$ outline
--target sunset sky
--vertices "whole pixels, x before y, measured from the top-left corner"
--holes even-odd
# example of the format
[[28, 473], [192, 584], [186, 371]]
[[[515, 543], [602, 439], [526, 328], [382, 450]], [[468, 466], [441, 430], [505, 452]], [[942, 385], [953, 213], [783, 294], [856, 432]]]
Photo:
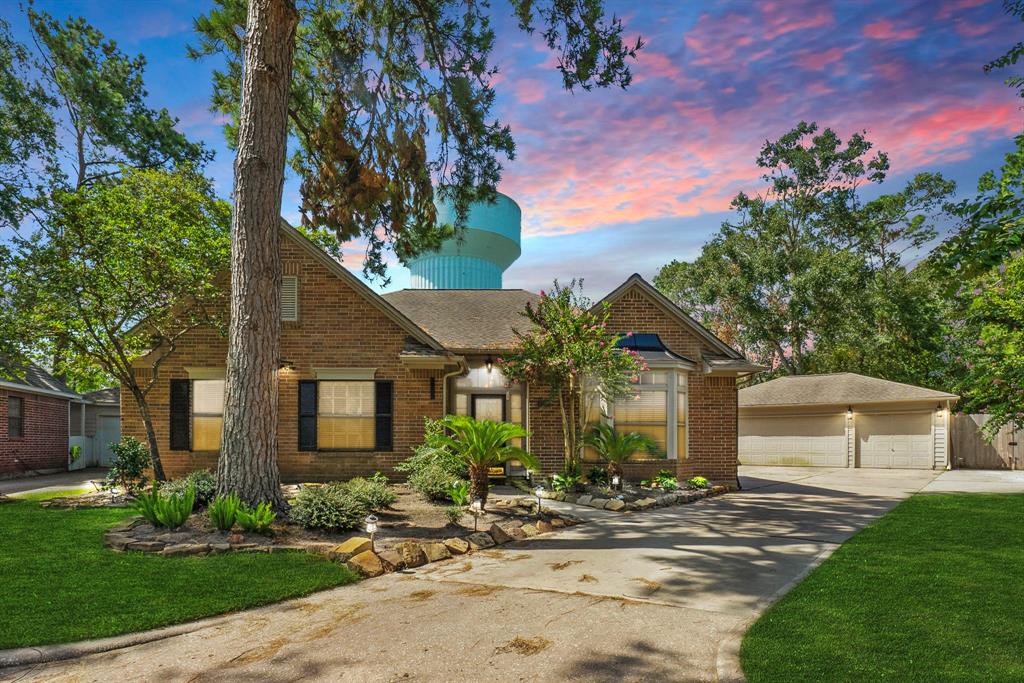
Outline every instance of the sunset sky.
[[[507, 164], [500, 188], [523, 207], [523, 257], [506, 273], [505, 286], [537, 290], [557, 278], [584, 277], [590, 294], [600, 296], [635, 271], [652, 278], [660, 265], [674, 258], [691, 259], [727, 216], [730, 199], [739, 191], [755, 192], [760, 188], [755, 161], [760, 145], [804, 119], [834, 128], [842, 137], [861, 130], [890, 156], [893, 172], [883, 190], [894, 190], [912, 174], [924, 170], [940, 171], [957, 181], [961, 193], [971, 192], [980, 172], [997, 166], [1024, 120], [1013, 92], [1001, 83], [1005, 74], [983, 74], [982, 65], [1024, 37], [1024, 25], [1004, 14], [998, 0], [956, 0], [832, 2], [793, 0], [770, 2], [608, 2], [609, 8], [623, 17], [629, 37], [641, 35], [648, 44], [633, 67], [634, 82], [630, 89], [566, 93], [541, 38], [524, 36], [507, 17], [507, 6], [495, 1], [499, 39], [494, 61], [499, 66], [497, 114], [510, 125], [518, 147], [517, 159]], [[213, 62], [188, 61], [184, 48], [192, 39], [191, 19], [206, 10], [205, 1], [37, 1], [36, 5], [60, 17], [80, 13], [130, 53], [144, 52], [148, 59], [147, 81], [154, 105], [167, 107], [187, 134], [205, 141], [218, 155], [208, 170], [223, 197], [230, 193], [232, 156], [223, 143], [219, 120], [207, 110]], [[289, 220], [297, 219], [297, 182], [289, 178], [282, 211]], [[22, 39], [27, 38], [25, 21], [12, 0], [2, 11]], [[395, 266], [390, 290], [408, 285], [407, 271]], [[352, 249], [344, 264], [358, 271], [360, 250]]]

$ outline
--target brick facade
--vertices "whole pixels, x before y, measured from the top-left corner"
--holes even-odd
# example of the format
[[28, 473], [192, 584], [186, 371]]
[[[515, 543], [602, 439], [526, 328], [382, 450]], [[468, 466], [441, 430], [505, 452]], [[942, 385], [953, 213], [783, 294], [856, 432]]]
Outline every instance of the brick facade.
[[[398, 358], [409, 333], [302, 246], [282, 237], [283, 273], [299, 277], [298, 321], [282, 323], [282, 358], [291, 365], [280, 371], [278, 450], [281, 474], [284, 481], [326, 481], [379, 472], [394, 476], [393, 466], [408, 457], [412, 448], [422, 440], [424, 417], [439, 418], [444, 414], [442, 386], [446, 369], [409, 369]], [[315, 378], [316, 368], [375, 368], [374, 379], [394, 381], [394, 444], [391, 452], [303, 452], [298, 449], [298, 381]], [[715, 480], [734, 481], [736, 474], [736, 398], [735, 377], [690, 372], [689, 458], [674, 464], [680, 476], [703, 475]], [[169, 380], [189, 378], [188, 368], [223, 368], [226, 356], [226, 339], [212, 329], [193, 331], [160, 369], [161, 379], [149, 397], [165, 472], [173, 478], [197, 469], [215, 468], [217, 453], [169, 450]], [[702, 340], [640, 291], [630, 289], [612, 305], [612, 330], [656, 332], [675, 353], [700, 361]], [[561, 469], [563, 448], [558, 403], [543, 405], [544, 390], [532, 386], [528, 392], [529, 449], [540, 459], [544, 473]], [[145, 432], [138, 410], [127, 390], [122, 390], [122, 433], [145, 441]], [[673, 467], [673, 460], [631, 463], [627, 468], [628, 477], [648, 476], [660, 469]], [[430, 398], [431, 378], [435, 381], [435, 396]]]
[[[69, 403], [68, 399], [6, 389], [0, 389], [0, 478], [11, 477], [36, 472], [62, 471], [67, 469], [69, 446]], [[10, 438], [8, 431], [8, 399], [12, 396], [23, 399], [24, 430], [22, 438]]]

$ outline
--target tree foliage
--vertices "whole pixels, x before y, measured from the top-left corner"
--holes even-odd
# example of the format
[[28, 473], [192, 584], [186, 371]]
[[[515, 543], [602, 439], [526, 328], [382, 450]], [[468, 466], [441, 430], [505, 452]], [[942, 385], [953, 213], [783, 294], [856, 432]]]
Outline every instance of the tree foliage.
[[647, 366], [634, 350], [616, 348], [620, 336], [608, 330], [609, 306], [605, 301], [596, 309], [582, 293], [582, 281], [573, 280], [567, 287], [556, 282], [549, 293], [541, 292], [541, 300], [535, 305], [529, 302], [523, 314], [529, 326], [526, 331], [516, 331], [517, 349], [499, 360], [505, 376], [513, 381], [528, 382], [531, 387], [545, 388], [547, 402], [558, 404], [562, 424], [566, 467], [579, 463], [583, 437], [597, 400], [613, 401], [633, 394], [633, 382]]
[[448, 415], [440, 422], [449, 433], [442, 436], [441, 441], [465, 466], [469, 473], [471, 497], [480, 499], [485, 506], [489, 489], [488, 472], [490, 467], [502, 464], [510, 460], [517, 460], [527, 467], [536, 468], [537, 462], [531, 454], [521, 448], [511, 445], [511, 441], [529, 436], [528, 432], [519, 424], [481, 420], [465, 415]]
[[[148, 430], [150, 452], [158, 478], [163, 478], [147, 397], [158, 381], [161, 364], [187, 332], [201, 325], [217, 325], [224, 308], [222, 276], [227, 267], [229, 206], [215, 198], [208, 181], [190, 168], [175, 171], [123, 169], [119, 178], [55, 194], [50, 218], [30, 237], [16, 240], [16, 250], [4, 273], [8, 306], [3, 322], [9, 337], [22, 342], [24, 355], [48, 357], [56, 347], [65, 349], [68, 367], [83, 372], [97, 366], [120, 383], [137, 402]], [[137, 376], [132, 364], [145, 355], [153, 372]]]
[[[495, 66], [490, 62], [495, 36], [488, 3], [447, 0], [399, 0], [335, 2], [327, 0], [309, 0], [301, 5], [288, 114], [290, 133], [296, 142], [289, 164], [301, 179], [303, 225], [311, 234], [333, 234], [339, 243], [361, 238], [366, 241], [365, 272], [385, 277], [384, 251], [390, 247], [402, 260], [438, 246], [457, 226], [436, 226], [435, 190], [454, 204], [460, 225], [472, 201], [492, 199], [502, 166], [499, 158], [515, 158], [510, 128], [493, 115]], [[520, 28], [530, 33], [539, 28], [546, 44], [555, 51], [565, 87], [627, 86], [631, 77], [626, 62], [642, 45], [623, 45], [620, 20], [606, 20], [601, 0], [568, 3], [515, 0], [512, 4]], [[222, 55], [226, 65], [214, 73], [213, 109], [232, 117], [224, 132], [230, 146], [237, 142], [246, 0], [217, 0], [215, 8], [195, 22], [200, 39], [189, 51], [194, 58]]]
[[[922, 381], [938, 339], [935, 301], [927, 282], [907, 272], [901, 262], [905, 251], [921, 247], [937, 235], [932, 219], [955, 186], [937, 174], [921, 173], [910, 180], [902, 191], [864, 202], [860, 196], [863, 185], [882, 183], [889, 169], [888, 155], [875, 151], [863, 133], [855, 133], [844, 143], [833, 130], [802, 122], [777, 140], [766, 142], [757, 159], [767, 189], [757, 197], [740, 192], [731, 204], [739, 219], [725, 223], [693, 263], [673, 261], [660, 270], [654, 284], [685, 309], [693, 311], [722, 338], [778, 372], [797, 374], [837, 368], [852, 369], [905, 381]], [[905, 349], [909, 341], [923, 347], [921, 357], [902, 361], [904, 368], [890, 364], [891, 349]]]
[[[1024, 54], [1024, 40], [1012, 46], [1007, 52], [985, 65], [983, 70], [987, 73], [1015, 67]], [[1003, 0], [1003, 6], [1006, 13], [1024, 23], [1024, 0]], [[1005, 83], [1016, 90], [1020, 96], [1024, 98], [1024, 76], [1012, 74], [1005, 79]]]

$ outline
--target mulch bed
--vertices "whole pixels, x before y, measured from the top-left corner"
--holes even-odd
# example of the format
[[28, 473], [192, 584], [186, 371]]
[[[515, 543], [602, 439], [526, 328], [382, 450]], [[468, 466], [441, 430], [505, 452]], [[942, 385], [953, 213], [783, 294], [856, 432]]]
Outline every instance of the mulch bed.
[[627, 483], [619, 490], [588, 484], [581, 484], [576, 491], [568, 493], [545, 490], [541, 496], [543, 498], [619, 512], [630, 512], [665, 506], [685, 504], [726, 493], [731, 490], [730, 487], [718, 485], [703, 489], [689, 488], [671, 490], [635, 486]]

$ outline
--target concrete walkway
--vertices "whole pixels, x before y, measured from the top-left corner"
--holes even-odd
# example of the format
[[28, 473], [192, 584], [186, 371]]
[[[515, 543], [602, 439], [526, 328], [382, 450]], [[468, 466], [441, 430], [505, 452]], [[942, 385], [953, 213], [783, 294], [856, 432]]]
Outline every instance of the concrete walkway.
[[21, 477], [13, 479], [0, 479], [0, 494], [6, 494], [65, 490], [85, 488], [92, 489], [91, 480], [103, 480], [107, 472], [107, 468], [86, 468], [80, 470], [43, 475]]
[[681, 681], [727, 679], [737, 674], [735, 654], [741, 634], [771, 600], [856, 531], [934, 480], [938, 473], [919, 471], [824, 470], [804, 468], [743, 468], [744, 492], [680, 507], [627, 515], [589, 510], [594, 521], [539, 540], [429, 566], [415, 573], [395, 574], [203, 624], [190, 633], [77, 660], [0, 673], [0, 680], [291, 680], [302, 678], [361, 681], [538, 680], [626, 681], [645, 680]]

